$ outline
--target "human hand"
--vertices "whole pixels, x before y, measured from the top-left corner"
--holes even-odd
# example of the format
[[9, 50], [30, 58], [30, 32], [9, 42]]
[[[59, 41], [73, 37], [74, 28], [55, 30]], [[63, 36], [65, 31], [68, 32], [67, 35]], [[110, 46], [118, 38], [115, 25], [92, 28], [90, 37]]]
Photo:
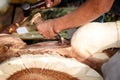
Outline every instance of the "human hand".
[[46, 5], [48, 8], [51, 7], [58, 5], [61, 1], [62, 0], [45, 0], [46, 4]]
[[53, 38], [56, 36], [57, 36], [58, 32], [56, 32], [55, 27], [55, 20], [48, 20], [46, 21], [45, 21], [41, 23], [39, 23], [36, 27], [39, 33], [43, 36], [48, 39]]

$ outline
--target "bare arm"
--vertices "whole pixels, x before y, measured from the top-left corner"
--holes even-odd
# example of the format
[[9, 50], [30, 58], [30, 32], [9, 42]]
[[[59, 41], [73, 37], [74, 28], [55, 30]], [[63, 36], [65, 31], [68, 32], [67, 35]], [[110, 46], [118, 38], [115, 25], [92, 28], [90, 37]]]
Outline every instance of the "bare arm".
[[115, 0], [87, 0], [86, 2], [77, 9], [71, 13], [64, 16], [60, 18], [56, 19], [55, 23], [56, 23], [54, 27], [54, 30], [58, 33], [63, 30], [66, 29], [67, 29], [75, 27], [82, 25], [83, 25], [94, 20], [100, 16], [104, 13], [108, 12], [112, 6], [114, 1]]
[[108, 12], [112, 6], [114, 1], [115, 0], [88, 0], [84, 3], [74, 11], [69, 14], [66, 15], [62, 17], [55, 19], [48, 20], [44, 22], [39, 24], [36, 26], [40, 34], [47, 38], [52, 38], [57, 35], [57, 34], [63, 30], [76, 27], [83, 25], [94, 20], [100, 16], [104, 13]]

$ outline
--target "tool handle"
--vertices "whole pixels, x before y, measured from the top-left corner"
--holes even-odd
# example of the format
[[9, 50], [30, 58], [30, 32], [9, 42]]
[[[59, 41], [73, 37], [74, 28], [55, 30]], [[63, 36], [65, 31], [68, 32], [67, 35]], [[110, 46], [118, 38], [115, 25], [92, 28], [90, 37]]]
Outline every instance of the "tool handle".
[[59, 45], [62, 45], [62, 39], [60, 35], [58, 34], [56, 37], [57, 40]]
[[46, 5], [44, 0], [37, 2], [33, 4], [32, 5], [27, 2], [26, 1], [23, 5], [22, 3], [22, 9], [24, 13], [25, 18], [26, 17], [30, 15], [31, 14], [31, 10], [37, 8], [44, 7]]
[[43, 0], [42, 1], [36, 2], [36, 3], [31, 5], [31, 9], [33, 9], [46, 6], [46, 2]]
[[[44, 22], [44, 20], [42, 20], [41, 15], [40, 13], [36, 13], [33, 17], [31, 21], [33, 25], [33, 22], [36, 26], [37, 25], [40, 23]], [[62, 45], [63, 41], [62, 42], [62, 38], [59, 34], [55, 37], [58, 42], [59, 45]]]

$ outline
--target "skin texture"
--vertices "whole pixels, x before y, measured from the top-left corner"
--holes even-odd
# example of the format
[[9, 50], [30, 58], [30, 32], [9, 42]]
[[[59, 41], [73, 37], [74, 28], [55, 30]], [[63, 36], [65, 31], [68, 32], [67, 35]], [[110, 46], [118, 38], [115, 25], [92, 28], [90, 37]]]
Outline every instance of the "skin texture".
[[109, 11], [112, 6], [112, 5], [114, 1], [115, 0], [108, 1], [110, 0], [87, 0], [87, 1], [75, 10], [74, 11], [59, 18], [48, 20], [44, 22], [39, 24], [36, 26], [38, 31], [39, 31], [40, 34], [44, 36], [44, 37], [50, 39], [48, 38], [53, 38], [55, 36], [60, 32], [63, 30], [76, 27], [83, 25], [90, 22], [94, 20], [103, 14]]
[[46, 1], [46, 5], [48, 8], [51, 7], [58, 5], [61, 1], [62, 0], [44, 0]]

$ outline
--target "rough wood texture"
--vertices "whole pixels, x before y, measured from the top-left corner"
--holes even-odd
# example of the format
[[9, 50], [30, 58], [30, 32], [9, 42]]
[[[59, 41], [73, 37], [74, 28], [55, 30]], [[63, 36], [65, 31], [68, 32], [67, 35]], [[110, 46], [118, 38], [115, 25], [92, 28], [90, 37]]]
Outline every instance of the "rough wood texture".
[[[32, 69], [28, 69], [28, 71], [26, 69], [21, 71], [19, 71], [15, 73], [6, 80], [79, 80], [77, 78], [73, 77], [70, 75], [66, 73], [58, 71], [51, 70], [47, 69], [35, 68], [30, 68]], [[29, 70], [31, 72], [28, 72]]]
[[[52, 54], [56, 54], [56, 53], [61, 55], [62, 56], [66, 57], [73, 58], [77, 59], [78, 61], [88, 65], [92, 68], [98, 72], [102, 75], [101, 72], [101, 65], [105, 62], [107, 61], [106, 58], [102, 60], [93, 56], [89, 57], [90, 58], [83, 60], [85, 59], [79, 56], [75, 53], [73, 53], [73, 51], [71, 47], [69, 46], [71, 45], [61, 45], [63, 46], [58, 45], [57, 41], [55, 41], [43, 42], [30, 45], [26, 45], [22, 40], [14, 36], [10, 35], [1, 35], [0, 38], [1, 38], [0, 41], [1, 46], [0, 49], [1, 49], [0, 56], [0, 62], [2, 62], [9, 59], [10, 58], [18, 56], [18, 57], [25, 54], [32, 54], [34, 55], [47, 53]], [[101, 52], [100, 54], [102, 54]]]
[[19, 38], [15, 36], [13, 36], [6, 34], [0, 34], [0, 62], [1, 62], [7, 59], [8, 58], [12, 57], [13, 56], [18, 56], [16, 54], [19, 49], [25, 47], [26, 45], [26, 43], [25, 43]]

